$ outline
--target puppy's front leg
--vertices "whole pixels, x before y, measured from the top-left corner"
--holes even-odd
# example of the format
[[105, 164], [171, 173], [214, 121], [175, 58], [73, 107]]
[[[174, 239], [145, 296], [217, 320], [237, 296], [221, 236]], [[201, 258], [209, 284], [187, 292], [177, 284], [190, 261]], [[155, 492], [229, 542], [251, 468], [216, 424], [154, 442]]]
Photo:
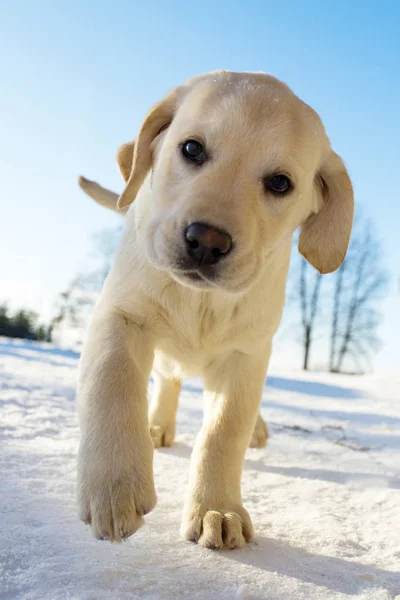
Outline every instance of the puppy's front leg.
[[192, 457], [189, 492], [185, 507], [181, 533], [187, 539], [195, 541], [206, 547], [213, 548], [225, 547], [230, 548], [241, 547], [253, 537], [253, 529], [249, 515], [242, 505], [241, 488], [241, 476], [245, 451], [249, 444], [256, 420], [270, 352], [268, 347], [262, 357], [245, 355], [237, 352], [218, 364], [213, 364], [205, 373], [205, 393], [206, 409], [203, 425], [196, 442]]
[[147, 385], [153, 359], [153, 351], [149, 333], [141, 326], [114, 311], [93, 317], [82, 359], [78, 396], [78, 401], [81, 431], [81, 440], [78, 459], [78, 479], [77, 494], [81, 520], [91, 524], [94, 535], [100, 538], [118, 541], [133, 534], [142, 523], [142, 517], [156, 505], [156, 498], [153, 479], [153, 447], [149, 431], [147, 413]]

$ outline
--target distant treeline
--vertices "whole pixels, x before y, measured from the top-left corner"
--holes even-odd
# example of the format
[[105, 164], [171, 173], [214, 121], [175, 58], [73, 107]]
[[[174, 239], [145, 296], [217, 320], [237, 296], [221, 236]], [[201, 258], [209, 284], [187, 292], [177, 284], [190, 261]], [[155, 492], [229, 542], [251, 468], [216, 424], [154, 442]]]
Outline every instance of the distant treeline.
[[47, 326], [42, 324], [38, 324], [38, 315], [31, 311], [22, 309], [11, 313], [6, 305], [0, 305], [0, 336], [4, 336], [12, 338], [19, 338], [40, 341], [46, 341], [50, 342], [52, 337], [52, 326]]

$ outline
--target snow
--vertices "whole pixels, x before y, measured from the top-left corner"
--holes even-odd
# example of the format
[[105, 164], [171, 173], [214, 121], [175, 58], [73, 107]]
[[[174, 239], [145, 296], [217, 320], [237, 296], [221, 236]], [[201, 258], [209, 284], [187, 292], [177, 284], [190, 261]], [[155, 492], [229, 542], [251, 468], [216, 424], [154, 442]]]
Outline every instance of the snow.
[[120, 546], [95, 540], [77, 517], [75, 509], [76, 454], [79, 436], [75, 403], [77, 353], [49, 345], [0, 339], [0, 439], [0, 599], [153, 599], [332, 600], [348, 598], [367, 600], [400, 600], [400, 376], [389, 372], [361, 377], [304, 373], [274, 366], [263, 395], [262, 412], [269, 424], [271, 436], [267, 449], [247, 451], [243, 479], [243, 500], [253, 519], [258, 537], [244, 550], [211, 551], [181, 540], [178, 531], [191, 449], [202, 418], [201, 381], [186, 381], [179, 410], [177, 443], [171, 448], [155, 452], [155, 475], [159, 501], [155, 510], [146, 518], [146, 526]]

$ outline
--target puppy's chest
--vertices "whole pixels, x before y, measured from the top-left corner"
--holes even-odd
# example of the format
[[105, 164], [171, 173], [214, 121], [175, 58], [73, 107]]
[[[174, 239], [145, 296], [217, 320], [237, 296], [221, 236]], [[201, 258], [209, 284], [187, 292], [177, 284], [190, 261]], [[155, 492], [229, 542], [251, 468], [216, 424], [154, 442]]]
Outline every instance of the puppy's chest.
[[213, 303], [206, 300], [192, 299], [188, 298], [179, 303], [173, 310], [164, 310], [160, 323], [158, 349], [170, 358], [180, 363], [183, 368], [189, 372], [198, 372], [204, 364], [226, 353], [236, 350], [247, 352], [249, 348], [254, 346], [254, 336], [251, 319], [245, 318], [241, 306], [227, 303]]

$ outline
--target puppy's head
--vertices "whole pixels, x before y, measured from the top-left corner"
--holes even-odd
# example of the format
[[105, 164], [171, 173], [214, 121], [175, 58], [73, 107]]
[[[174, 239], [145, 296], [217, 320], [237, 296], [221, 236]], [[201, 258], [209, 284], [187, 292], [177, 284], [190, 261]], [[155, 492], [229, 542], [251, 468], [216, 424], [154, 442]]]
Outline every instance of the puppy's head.
[[339, 268], [346, 253], [353, 220], [353, 194], [350, 180], [342, 161], [332, 150], [322, 124], [316, 113], [293, 94], [285, 84], [266, 74], [231, 73], [222, 71], [198, 77], [175, 89], [149, 112], [134, 144], [126, 144], [119, 149], [118, 162], [127, 185], [118, 202], [122, 208], [133, 202], [147, 175], [151, 170], [152, 216], [146, 233], [148, 258], [156, 267], [170, 272], [173, 277], [183, 284], [202, 289], [220, 288], [232, 292], [245, 291], [260, 275], [266, 260], [290, 239], [295, 229], [300, 226], [299, 250], [308, 261], [323, 274]]

